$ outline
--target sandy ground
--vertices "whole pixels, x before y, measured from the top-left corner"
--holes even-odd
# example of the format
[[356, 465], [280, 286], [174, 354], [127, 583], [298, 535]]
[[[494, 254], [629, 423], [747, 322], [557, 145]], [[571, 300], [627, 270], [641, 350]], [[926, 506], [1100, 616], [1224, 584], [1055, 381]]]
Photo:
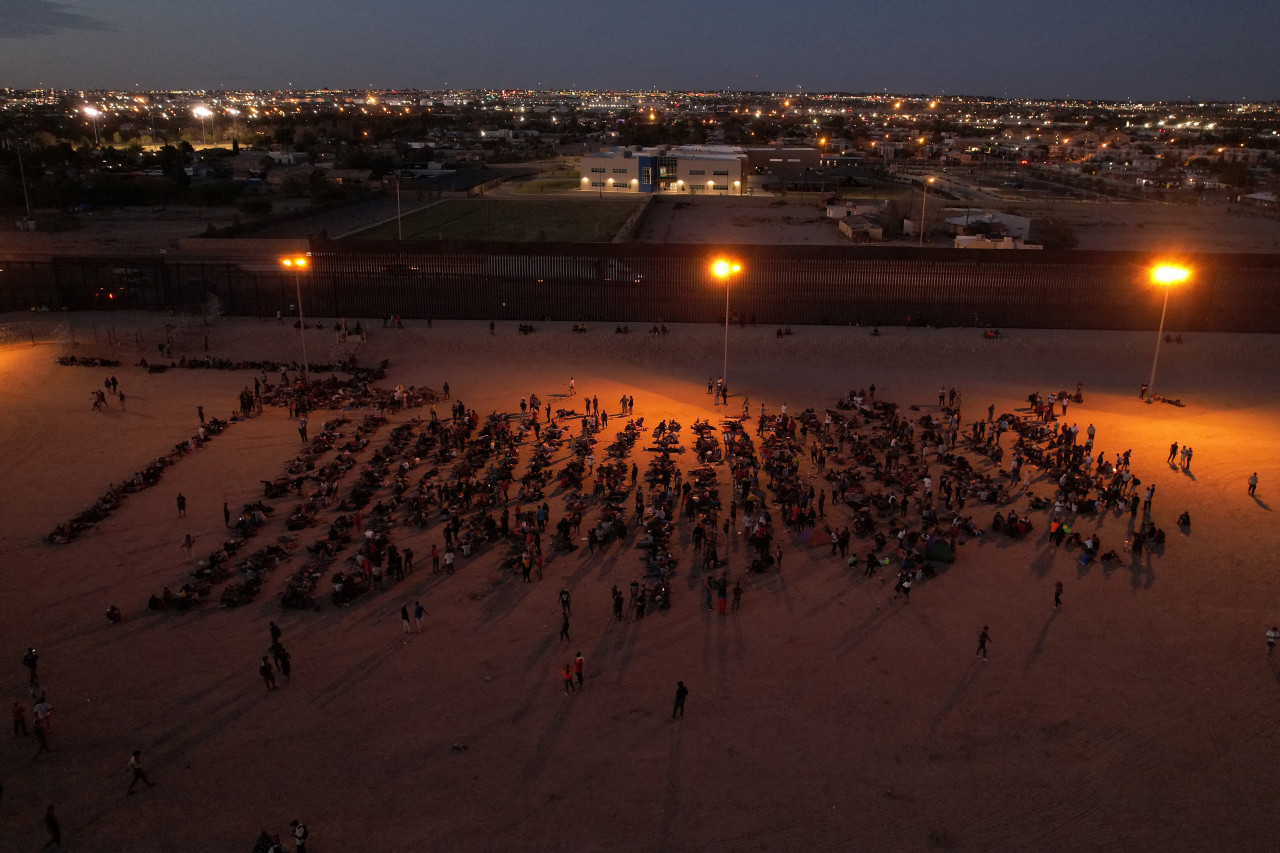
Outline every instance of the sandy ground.
[[[1272, 850], [1280, 674], [1264, 651], [1264, 630], [1280, 620], [1273, 510], [1280, 469], [1273, 452], [1280, 338], [1203, 336], [1162, 350], [1158, 389], [1188, 406], [1142, 405], [1134, 393], [1149, 371], [1153, 334], [1015, 331], [994, 345], [967, 330], [801, 329], [781, 342], [764, 329], [731, 330], [730, 388], [756, 405], [823, 408], [851, 387], [876, 383], [879, 397], [934, 410], [939, 384], [962, 390], [966, 418], [1020, 407], [1027, 392], [1085, 384], [1085, 402], [1070, 414], [1110, 454], [1132, 447], [1135, 473], [1158, 488], [1152, 518], [1170, 534], [1165, 552], [1103, 571], [1045, 543], [1046, 513], [1026, 541], [988, 535], [966, 542], [954, 567], [916, 587], [910, 603], [783, 530], [784, 570], [748, 577], [744, 546], [729, 546], [727, 574], [746, 588], [741, 612], [727, 617], [704, 611], [684, 524], [672, 608], [638, 622], [613, 622], [608, 593], [640, 572], [631, 537], [598, 553], [553, 554], [540, 584], [497, 572], [494, 549], [462, 562], [452, 578], [420, 571], [343, 609], [278, 613], [277, 595], [303, 555], [273, 573], [257, 601], [235, 611], [147, 612], [147, 595], [188, 575], [179, 540], [189, 531], [202, 552], [223, 538], [221, 504], [249, 502], [298, 450], [295, 426], [280, 409], [238, 425], [167, 470], [157, 487], [129, 497], [99, 528], [62, 547], [43, 545], [41, 535], [196, 429], [195, 406], [225, 416], [252, 373], [59, 367], [54, 345], [0, 350], [0, 440], [9, 486], [0, 493], [6, 593], [0, 600], [3, 701], [29, 700], [21, 653], [33, 644], [56, 717], [51, 753], [33, 761], [34, 739], [6, 738], [0, 750], [0, 848], [39, 850], [45, 805], [56, 803], [68, 851], [249, 850], [261, 827], [283, 833], [295, 816], [311, 826], [313, 852], [443, 850]], [[391, 360], [389, 382], [441, 386], [480, 412], [514, 409], [522, 393], [563, 394], [569, 376], [610, 410], [625, 391], [644, 420], [718, 418], [704, 384], [721, 366], [721, 329], [676, 325], [668, 338], [573, 333], [554, 323], [526, 337], [468, 322], [393, 332], [376, 328], [361, 358]], [[231, 358], [293, 358], [298, 333], [269, 324], [229, 319], [211, 330], [212, 352]], [[147, 345], [118, 351], [128, 364], [153, 351], [164, 317], [78, 315], [80, 354], [109, 355], [108, 329], [143, 329]], [[297, 679], [268, 694], [255, 670], [273, 618], [281, 625]], [[91, 412], [88, 396], [113, 371], [128, 395], [127, 411]], [[126, 797], [128, 754], [139, 747], [156, 787]], [[586, 660], [586, 689], [565, 698], [558, 671], [580, 649]], [[403, 638], [398, 608], [420, 598], [430, 611], [424, 634]], [[1127, 513], [1081, 523], [1123, 552]], [[394, 533], [423, 557], [440, 537], [435, 526]], [[560, 589], [573, 591], [572, 644], [558, 642]], [[1164, 465], [1169, 441], [1195, 447], [1193, 473]], [[293, 501], [277, 499], [275, 516], [253, 543], [273, 542]], [[669, 714], [677, 678], [690, 687], [687, 716], [674, 723]], [[993, 637], [989, 662], [973, 657], [982, 625]], [[1263, 483], [1252, 500], [1244, 480], [1256, 468]], [[1196, 524], [1180, 533], [1173, 519], [1187, 508]], [[176, 493], [188, 496], [188, 519], [175, 518]], [[1053, 610], [1052, 585], [1065, 583], [1064, 608]], [[112, 602], [126, 614], [117, 626], [102, 616]], [[968, 505], [985, 528], [994, 507]], [[565, 497], [550, 497], [554, 524]], [[828, 521], [849, 515], [827, 503]]]

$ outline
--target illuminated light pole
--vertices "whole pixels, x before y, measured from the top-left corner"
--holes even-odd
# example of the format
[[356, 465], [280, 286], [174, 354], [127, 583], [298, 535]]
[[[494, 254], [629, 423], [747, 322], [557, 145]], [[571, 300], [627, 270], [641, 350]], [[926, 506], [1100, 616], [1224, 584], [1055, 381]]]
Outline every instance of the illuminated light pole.
[[737, 262], [724, 259], [718, 259], [711, 265], [711, 272], [723, 283], [725, 291], [724, 340], [724, 352], [721, 378], [723, 387], [727, 387], [727, 370], [728, 350], [729, 318], [730, 276], [738, 274], [741, 270], [741, 265]]
[[1153, 283], [1163, 286], [1165, 292], [1156, 345], [1150, 377], [1147, 386], [1147, 403], [1152, 402], [1154, 395], [1154, 383], [1163, 333], [1170, 291], [1174, 285], [1186, 282], [1190, 276], [1190, 270], [1182, 266], [1171, 264], [1161, 264], [1154, 267], [1150, 272], [1150, 277]]
[[101, 115], [101, 111], [96, 108], [87, 106], [83, 110], [84, 114], [91, 118], [95, 136], [95, 147], [101, 148], [97, 119]]
[[212, 111], [204, 106], [200, 106], [193, 109], [193, 115], [201, 120], [203, 133], [203, 141], [206, 146], [208, 145], [208, 120], [212, 115]]
[[919, 230], [919, 246], [923, 247], [924, 236], [925, 232], [925, 223], [927, 196], [928, 186], [935, 182], [936, 178], [930, 177], [923, 183], [922, 206], [921, 220]]
[[301, 336], [304, 381], [309, 387], [309, 368], [307, 362], [305, 339], [305, 333], [306, 329], [301, 297], [301, 281], [302, 277], [309, 266], [309, 257], [299, 255], [279, 258], [282, 266], [295, 272], [295, 285], [298, 317]]

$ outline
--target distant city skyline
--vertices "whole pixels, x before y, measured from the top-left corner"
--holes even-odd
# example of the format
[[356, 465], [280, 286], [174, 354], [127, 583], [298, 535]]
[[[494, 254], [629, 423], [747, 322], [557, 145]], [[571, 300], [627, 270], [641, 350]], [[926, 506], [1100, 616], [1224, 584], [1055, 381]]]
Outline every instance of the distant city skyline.
[[1280, 56], [1267, 34], [1280, 33], [1280, 5], [1196, 0], [1125, 4], [1087, 0], [1045, 8], [1002, 0], [974, 6], [931, 0], [880, 8], [799, 0], [783, 5], [751, 0], [702, 0], [694, 5], [662, 0], [617, 5], [569, 0], [548, 6], [500, 0], [415, 5], [375, 0], [356, 5], [327, 0], [263, 5], [242, 0], [203, 5], [172, 5], [149, 0], [0, 0], [0, 85], [15, 88], [118, 89], [519, 88], [523, 89], [828, 91], [909, 93], [1024, 98], [1159, 101], [1270, 101], [1280, 99]]

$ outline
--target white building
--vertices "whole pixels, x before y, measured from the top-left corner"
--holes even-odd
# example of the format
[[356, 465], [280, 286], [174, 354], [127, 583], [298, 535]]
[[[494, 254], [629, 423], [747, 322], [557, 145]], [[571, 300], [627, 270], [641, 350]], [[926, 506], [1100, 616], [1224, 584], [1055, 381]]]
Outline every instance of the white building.
[[680, 146], [653, 148], [634, 148], [616, 147], [582, 155], [580, 163], [580, 190], [585, 192], [612, 193], [677, 193], [735, 195], [743, 195], [747, 165], [747, 154], [743, 149], [732, 146]]

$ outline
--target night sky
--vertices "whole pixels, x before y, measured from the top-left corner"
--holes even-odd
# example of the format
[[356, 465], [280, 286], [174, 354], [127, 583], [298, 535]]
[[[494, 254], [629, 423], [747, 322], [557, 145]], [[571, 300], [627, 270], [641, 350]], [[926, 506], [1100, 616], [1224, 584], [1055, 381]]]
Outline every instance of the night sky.
[[0, 85], [12, 87], [184, 89], [371, 88], [485, 88], [833, 91], [1111, 99], [1273, 100], [1280, 98], [1280, 4], [1270, 0], [1082, 0], [1048, 3], [1031, 0], [860, 2], [853, 0], [645, 0], [641, 2], [489, 0], [407, 2], [331, 0], [74, 0], [0, 0]]

